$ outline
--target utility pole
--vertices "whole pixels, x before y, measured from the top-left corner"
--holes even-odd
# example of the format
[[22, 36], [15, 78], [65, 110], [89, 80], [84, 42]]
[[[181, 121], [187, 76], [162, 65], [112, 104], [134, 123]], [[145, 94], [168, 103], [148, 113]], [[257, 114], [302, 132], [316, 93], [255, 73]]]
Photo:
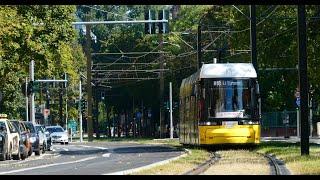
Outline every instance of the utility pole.
[[[46, 104], [45, 109], [49, 110], [50, 112], [50, 100], [49, 89], [48, 91], [49, 86], [47, 82], [46, 85], [46, 89], [45, 87], [46, 91]], [[49, 115], [46, 120], [45, 126], [46, 125], [51, 125], [51, 120], [49, 123]]]
[[198, 71], [201, 67], [201, 56], [202, 58], [201, 49], [202, 49], [201, 44], [201, 26], [199, 23], [198, 27], [197, 40], [197, 59], [198, 63], [197, 67]]
[[90, 25], [86, 25], [86, 45], [85, 50], [87, 57], [87, 89], [88, 97], [87, 95], [88, 109], [87, 125], [88, 135], [88, 141], [91, 142], [93, 141], [93, 131], [92, 112], [92, 104], [93, 106], [92, 97], [92, 84], [91, 86], [92, 78], [91, 68], [92, 66], [91, 53], [90, 48], [91, 50], [91, 38], [90, 34], [91, 30], [91, 26]]
[[256, 39], [256, 9], [255, 5], [250, 5], [250, 35], [251, 53], [251, 61], [256, 71], [257, 73], [258, 71], [257, 56]]
[[79, 112], [79, 116], [80, 132], [80, 142], [84, 141], [83, 140], [82, 124], [82, 115], [81, 108], [82, 92], [82, 86], [81, 79], [82, 79], [80, 75], [79, 86], [79, 108], [78, 106]]
[[173, 117], [172, 112], [173, 114], [172, 109], [172, 82], [170, 82], [169, 85], [170, 99], [170, 139], [173, 139]]
[[[163, 71], [164, 67], [163, 60], [163, 55], [161, 52], [160, 57], [160, 89], [159, 88], [160, 95], [159, 93], [160, 101], [160, 138], [162, 138], [162, 134], [166, 131], [164, 131], [165, 129], [164, 124], [165, 126], [164, 119], [164, 112], [163, 108], [164, 100], [163, 96], [164, 92], [164, 82]], [[159, 35], [159, 47], [162, 52], [163, 42], [163, 36], [160, 32]]]
[[[65, 111], [66, 109], [65, 116], [66, 130], [68, 130], [68, 124], [67, 124], [68, 122], [67, 118], [68, 120], [68, 106], [67, 108], [68, 101], [67, 86], [67, 82], [65, 82], [65, 87], [66, 93], [65, 91], [66, 95], [66, 104], [65, 109], [66, 107]], [[64, 72], [65, 76], [65, 81], [67, 81], [67, 74], [65, 73]], [[72, 139], [72, 135], [71, 133], [71, 137]]]
[[309, 155], [309, 128], [308, 107], [308, 88], [307, 67], [307, 58], [306, 41], [307, 43], [306, 36], [306, 22], [305, 9], [305, 5], [298, 5], [298, 44], [299, 66], [299, 80], [300, 88], [301, 106], [300, 111], [301, 129], [300, 134], [301, 132], [301, 155]]
[[26, 93], [25, 99], [26, 97], [25, 101], [26, 99], [25, 103], [26, 101], [26, 120], [28, 123], [29, 119], [29, 102], [27, 93], [28, 91], [28, 77], [26, 77], [25, 90], [25, 95]]
[[[34, 92], [32, 91], [30, 95], [30, 118], [32, 123], [35, 124], [35, 107], [34, 96]], [[31, 60], [29, 68], [30, 76], [30, 81], [34, 82], [34, 60]]]
[[134, 99], [134, 94], [133, 96], [132, 105], [133, 103], [132, 107], [133, 119], [132, 118], [133, 128], [132, 126], [133, 130], [132, 128], [133, 136], [134, 137], [136, 137], [136, 128], [135, 113], [135, 109], [134, 102], [135, 104]]
[[[62, 86], [63, 88], [62, 84], [59, 84], [59, 120], [62, 126], [63, 122], [63, 112], [62, 114], [63, 106], [63, 91]], [[66, 128], [65, 130], [67, 130]]]

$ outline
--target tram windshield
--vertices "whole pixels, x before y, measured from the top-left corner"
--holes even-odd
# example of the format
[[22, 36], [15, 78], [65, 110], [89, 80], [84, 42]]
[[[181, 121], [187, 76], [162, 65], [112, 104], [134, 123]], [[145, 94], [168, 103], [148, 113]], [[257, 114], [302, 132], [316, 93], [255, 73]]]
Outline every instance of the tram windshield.
[[257, 118], [257, 102], [255, 87], [256, 79], [204, 79], [204, 86], [203, 97], [205, 101], [207, 109], [206, 110], [206, 114], [208, 115], [208, 119], [224, 118], [231, 119], [242, 119]]

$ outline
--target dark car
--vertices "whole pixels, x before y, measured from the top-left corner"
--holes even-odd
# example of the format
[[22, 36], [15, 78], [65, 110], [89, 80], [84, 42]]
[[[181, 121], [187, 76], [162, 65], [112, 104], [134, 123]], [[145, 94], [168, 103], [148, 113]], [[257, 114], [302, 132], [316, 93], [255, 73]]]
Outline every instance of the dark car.
[[8, 147], [8, 143], [7, 134], [5, 131], [5, 124], [1, 122], [0, 123], [0, 161], [2, 161], [6, 160], [6, 157], [8, 153], [7, 151]]
[[32, 144], [33, 152], [35, 152], [35, 155], [40, 155], [42, 151], [42, 145], [40, 145], [39, 140], [39, 136], [32, 122], [27, 122], [25, 121], [23, 122], [26, 127], [30, 133], [30, 141]]
[[22, 121], [16, 120], [10, 120], [10, 121], [15, 127], [18, 131], [18, 133], [20, 137], [20, 142], [19, 142], [21, 158], [23, 160], [28, 157], [29, 153], [31, 156], [32, 152], [32, 145], [29, 139], [30, 134]]

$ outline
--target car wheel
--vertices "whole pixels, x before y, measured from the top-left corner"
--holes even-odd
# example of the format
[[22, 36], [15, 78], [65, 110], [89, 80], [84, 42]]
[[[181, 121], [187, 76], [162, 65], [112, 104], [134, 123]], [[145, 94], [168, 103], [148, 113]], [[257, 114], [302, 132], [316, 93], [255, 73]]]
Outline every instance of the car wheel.
[[53, 151], [53, 146], [51, 144], [50, 147], [49, 146], [48, 151]]
[[35, 151], [35, 155], [39, 156], [40, 154], [41, 156], [41, 152], [42, 152], [40, 148], [38, 151]]
[[28, 153], [28, 156], [31, 156], [33, 152], [33, 150], [32, 146], [31, 146]]
[[5, 161], [6, 159], [6, 154], [8, 153], [2, 152], [4, 153], [0, 155], [0, 161]]
[[37, 151], [35, 151], [35, 155], [39, 156], [40, 154], [41, 156], [41, 151], [42, 153], [40, 144], [39, 142], [39, 146]]
[[14, 161], [15, 160], [20, 160], [20, 156], [21, 156], [20, 150], [18, 150], [18, 154], [16, 155], [12, 155]]
[[46, 153], [45, 152], [47, 148], [44, 142], [42, 148], [42, 153]]
[[23, 152], [25, 153], [21, 154], [21, 160], [25, 160], [28, 156], [28, 153], [27, 152]]
[[9, 152], [7, 154], [6, 160], [7, 158], [7, 160], [11, 160], [12, 158], [12, 145], [10, 144]]

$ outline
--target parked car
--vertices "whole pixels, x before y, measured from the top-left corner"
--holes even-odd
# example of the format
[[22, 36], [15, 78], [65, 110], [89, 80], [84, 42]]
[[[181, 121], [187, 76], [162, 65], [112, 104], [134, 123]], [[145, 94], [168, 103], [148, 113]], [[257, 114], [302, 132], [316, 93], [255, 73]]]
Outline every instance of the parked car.
[[6, 159], [8, 159], [9, 160], [13, 158], [15, 160], [19, 160], [20, 158], [20, 149], [19, 147], [20, 137], [17, 130], [16, 129], [7, 118], [7, 115], [5, 114], [0, 114], [0, 123], [2, 124], [3, 130], [7, 135], [7, 142]]
[[8, 138], [5, 126], [5, 123], [1, 122], [0, 123], [0, 161], [2, 161], [6, 160], [6, 157], [8, 153]]
[[48, 151], [52, 151], [53, 149], [52, 139], [50, 135], [50, 133], [43, 124], [42, 127], [45, 131], [45, 133], [47, 140], [47, 149]]
[[33, 152], [35, 152], [35, 155], [40, 155], [42, 151], [43, 144], [39, 143], [40, 142], [39, 140], [39, 136], [32, 122], [28, 122], [24, 121], [23, 123], [24, 123], [31, 135], [30, 136], [30, 141], [32, 144]]
[[69, 144], [68, 143], [68, 133], [60, 126], [47, 126], [46, 128], [48, 132], [49, 130], [50, 136], [51, 138], [53, 143]]
[[35, 127], [37, 133], [38, 133], [40, 145], [42, 144], [42, 152], [44, 153], [47, 149], [48, 145], [47, 147], [47, 138], [45, 134], [45, 129], [43, 129], [42, 125], [37, 124], [33, 126]]
[[32, 151], [32, 145], [29, 140], [29, 134], [25, 126], [21, 121], [17, 120], [10, 120], [10, 121], [17, 130], [20, 137], [20, 141], [19, 143], [21, 158], [23, 160], [28, 157], [29, 151]]

